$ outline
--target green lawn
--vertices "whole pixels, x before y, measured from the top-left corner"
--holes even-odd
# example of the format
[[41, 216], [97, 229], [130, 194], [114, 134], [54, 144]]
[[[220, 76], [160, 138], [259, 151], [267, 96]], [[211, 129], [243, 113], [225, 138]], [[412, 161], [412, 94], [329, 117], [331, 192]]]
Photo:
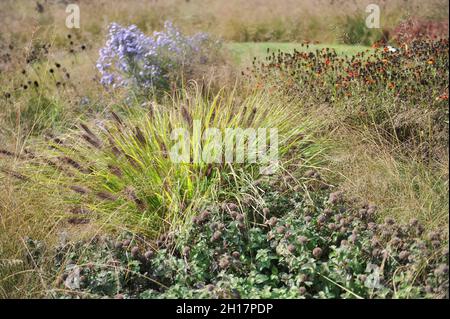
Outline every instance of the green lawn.
[[287, 52], [291, 52], [296, 48], [303, 51], [313, 51], [327, 47], [334, 48], [338, 54], [347, 55], [352, 55], [370, 48], [371, 47], [333, 44], [326, 44], [310, 45], [308, 50], [305, 45], [303, 48], [300, 43], [284, 42], [276, 43], [278, 42], [244, 42], [240, 43], [234, 42], [225, 44], [231, 53], [233, 58], [237, 64], [248, 64], [255, 56], [259, 58], [264, 57], [267, 53], [267, 49], [274, 51], [279, 50]]

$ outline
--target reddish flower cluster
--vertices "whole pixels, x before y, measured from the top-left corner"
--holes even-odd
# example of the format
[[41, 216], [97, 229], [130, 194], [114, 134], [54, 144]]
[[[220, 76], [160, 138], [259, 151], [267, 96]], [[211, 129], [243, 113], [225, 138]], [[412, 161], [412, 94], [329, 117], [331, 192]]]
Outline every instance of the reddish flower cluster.
[[299, 51], [295, 50], [291, 53], [278, 52], [268, 56], [265, 61], [259, 62], [255, 59], [250, 74], [258, 79], [258, 83], [266, 83], [279, 89], [286, 90], [291, 94], [306, 96], [313, 96], [321, 102], [332, 101], [340, 97], [372, 92], [377, 95], [384, 94], [393, 94], [400, 99], [415, 102], [434, 99], [438, 96], [448, 91], [448, 59], [449, 47], [448, 38], [439, 40], [419, 40], [403, 45], [399, 48], [385, 47], [370, 49], [352, 56], [339, 56], [334, 49], [326, 48], [312, 52]]

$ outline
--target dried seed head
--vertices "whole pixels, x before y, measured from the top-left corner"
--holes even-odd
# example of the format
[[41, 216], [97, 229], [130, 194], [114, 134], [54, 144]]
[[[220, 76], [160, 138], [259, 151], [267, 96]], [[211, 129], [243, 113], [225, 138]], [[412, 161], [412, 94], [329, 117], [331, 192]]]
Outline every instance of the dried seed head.
[[100, 199], [114, 201], [118, 199], [119, 198], [115, 195], [109, 192], [105, 191], [101, 191], [96, 194]]
[[299, 293], [300, 295], [304, 295], [306, 292], [306, 288], [302, 286], [302, 287], [299, 288]]
[[308, 170], [307, 170], [304, 175], [305, 177], [310, 178], [311, 178], [315, 175], [316, 171], [312, 169]]
[[278, 219], [276, 217], [272, 217], [265, 223], [271, 227], [274, 227], [277, 223]]
[[183, 119], [187, 122], [190, 127], [192, 127], [193, 123], [193, 120], [191, 114], [190, 115], [189, 111], [185, 105], [182, 105], [181, 107], [181, 111]]
[[403, 252], [402, 250], [399, 254], [400, 261], [401, 260], [405, 260], [409, 257], [410, 253], [409, 252], [404, 250]]
[[318, 259], [319, 258], [321, 257], [322, 253], [322, 249], [319, 247], [315, 247], [317, 248], [314, 248], [312, 253], [314, 257]]
[[447, 264], [441, 264], [435, 269], [434, 274], [437, 276], [443, 276], [447, 274], [448, 274], [449, 268]]
[[441, 245], [442, 244], [440, 240], [433, 240], [431, 243], [434, 248], [439, 248]]
[[126, 248], [127, 247], [130, 245], [131, 241], [132, 240], [127, 239], [122, 242], [122, 247]]
[[210, 224], [209, 227], [211, 231], [213, 231], [218, 227], [218, 223], [216, 222], [214, 222]]
[[208, 219], [210, 217], [211, 213], [209, 211], [205, 210], [201, 213], [201, 219], [204, 221]]
[[337, 191], [330, 194], [328, 201], [328, 203], [333, 205], [338, 203], [342, 202], [343, 197], [343, 193], [341, 191]]
[[226, 256], [222, 257], [219, 261], [219, 266], [221, 269], [225, 269], [229, 267], [230, 264], [228, 256]]
[[191, 248], [187, 246], [185, 246], [184, 248], [183, 246], [182, 255], [184, 256], [188, 256], [190, 252]]
[[402, 243], [401, 239], [398, 237], [393, 237], [391, 240], [391, 245], [395, 247], [401, 245]]
[[374, 257], [378, 257], [380, 254], [380, 250], [377, 248], [376, 248], [372, 250], [372, 256]]
[[214, 232], [211, 238], [211, 241], [217, 241], [222, 236], [222, 232], [217, 230], [217, 231]]
[[133, 257], [137, 257], [139, 253], [139, 247], [135, 246], [131, 249], [131, 256]]
[[433, 231], [428, 234], [428, 239], [431, 241], [436, 241], [440, 240], [440, 236], [438, 232]]
[[85, 194], [89, 193], [89, 190], [88, 189], [81, 186], [75, 185], [71, 186], [70, 185], [70, 189], [80, 194]]
[[419, 222], [417, 218], [412, 218], [409, 223], [410, 225], [410, 226], [414, 227], [418, 225]]
[[332, 231], [333, 231], [337, 228], [336, 224], [332, 223], [329, 223], [328, 225], [328, 229]]
[[111, 114], [116, 122], [120, 125], [123, 126], [124, 124], [122, 120], [120, 118], [115, 112], [111, 112]]
[[137, 125], [135, 128], [135, 136], [138, 141], [141, 145], [145, 145], [147, 144], [147, 140], [140, 128]]
[[144, 253], [144, 257], [148, 260], [152, 258], [154, 254], [155, 253], [151, 250], [149, 250]]
[[320, 224], [324, 223], [327, 219], [327, 218], [324, 214], [320, 214], [322, 215], [319, 215], [318, 219], [317, 219]]

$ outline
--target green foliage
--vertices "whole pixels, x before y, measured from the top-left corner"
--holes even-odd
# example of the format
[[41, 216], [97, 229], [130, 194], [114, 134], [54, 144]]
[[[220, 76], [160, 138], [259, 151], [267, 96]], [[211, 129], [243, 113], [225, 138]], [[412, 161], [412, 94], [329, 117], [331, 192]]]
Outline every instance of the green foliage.
[[[203, 199], [216, 200], [222, 193], [236, 190], [238, 181], [245, 177], [256, 178], [261, 174], [260, 169], [269, 164], [264, 162], [250, 163], [246, 159], [245, 163], [225, 162], [223, 156], [221, 163], [207, 163], [194, 146], [198, 137], [208, 128], [217, 128], [223, 134], [227, 128], [277, 128], [280, 161], [290, 150], [292, 154], [285, 159], [303, 158], [306, 162], [315, 157], [320, 148], [316, 148], [308, 136], [308, 121], [289, 111], [288, 105], [265, 94], [252, 94], [237, 104], [233, 96], [218, 95], [210, 99], [203, 98], [198, 91], [192, 95], [186, 92], [184, 96], [174, 100], [170, 108], [153, 103], [147, 108], [133, 106], [123, 119], [113, 111], [111, 120], [102, 122], [99, 126], [90, 128], [85, 124], [71, 134], [50, 141], [51, 150], [43, 150], [36, 159], [29, 162], [27, 175], [34, 181], [28, 185], [39, 192], [42, 186], [52, 189], [50, 193], [55, 195], [68, 213], [70, 220], [80, 222], [90, 220], [106, 223], [106, 227], [134, 229], [154, 237], [164, 230], [181, 228]], [[180, 141], [171, 138], [171, 131], [180, 127], [190, 132], [189, 139], [191, 162], [177, 163], [170, 156], [171, 149]], [[199, 121], [199, 133], [193, 132], [195, 121]], [[198, 140], [203, 147], [209, 141]]]
[[381, 38], [381, 33], [379, 28], [367, 28], [365, 18], [364, 16], [357, 15], [355, 16], [346, 16], [345, 21], [341, 23], [340, 28], [339, 27], [341, 33], [339, 37], [341, 42], [345, 44], [352, 45], [361, 45], [370, 46]]
[[[370, 205], [355, 211], [342, 198], [340, 193], [317, 192], [313, 196], [295, 192], [286, 197], [270, 186], [262, 186], [266, 205], [261, 213], [250, 205], [239, 206], [232, 203], [209, 207], [193, 219], [192, 229], [184, 233], [166, 233], [151, 245], [140, 243], [138, 239], [125, 239], [116, 243], [107, 241], [75, 250], [71, 261], [60, 268], [65, 278], [72, 273], [75, 262], [82, 268], [83, 285], [72, 290], [74, 295], [144, 298], [419, 298], [448, 298], [448, 253], [438, 232], [433, 232], [420, 239], [423, 228], [415, 219], [408, 225], [399, 225], [389, 218], [379, 225], [372, 220], [377, 207]], [[107, 259], [117, 264], [113, 269], [102, 266]], [[81, 251], [88, 252], [80, 256]]]

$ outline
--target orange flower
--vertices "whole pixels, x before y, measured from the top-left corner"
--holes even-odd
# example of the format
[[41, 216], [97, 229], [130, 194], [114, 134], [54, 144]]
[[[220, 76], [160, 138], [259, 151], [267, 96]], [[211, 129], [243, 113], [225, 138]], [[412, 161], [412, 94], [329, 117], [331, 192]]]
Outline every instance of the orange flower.
[[445, 93], [436, 98], [437, 102], [439, 100], [448, 100], [448, 95], [449, 94]]

